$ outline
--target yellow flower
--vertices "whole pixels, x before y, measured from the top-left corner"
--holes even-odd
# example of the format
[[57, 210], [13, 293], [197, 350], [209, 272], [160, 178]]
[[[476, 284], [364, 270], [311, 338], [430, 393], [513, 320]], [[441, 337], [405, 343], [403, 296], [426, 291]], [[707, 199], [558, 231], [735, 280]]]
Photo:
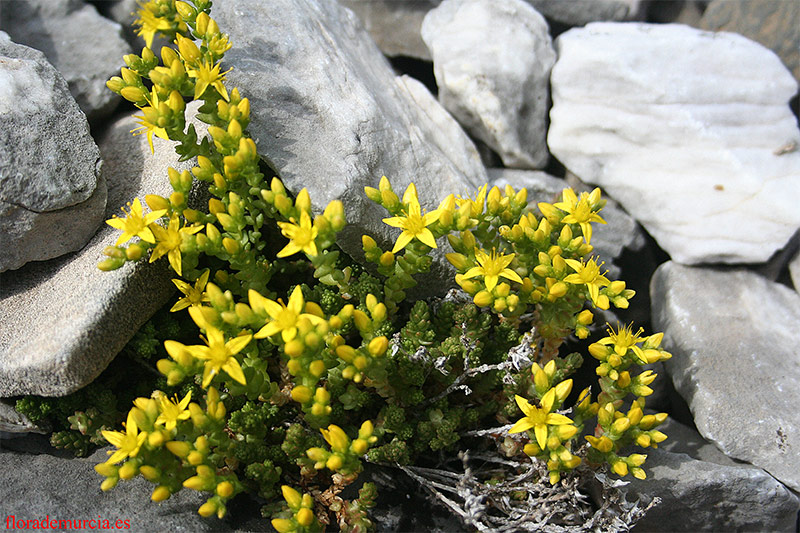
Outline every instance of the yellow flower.
[[334, 452], [344, 453], [348, 450], [350, 443], [350, 439], [340, 427], [333, 424], [330, 424], [327, 430], [320, 427], [320, 431], [326, 441], [331, 446], [331, 450]]
[[591, 194], [582, 192], [579, 200], [571, 188], [563, 189], [562, 196], [562, 202], [555, 203], [554, 206], [568, 213], [568, 215], [562, 218], [562, 222], [570, 224], [579, 224], [587, 243], [590, 243], [592, 232], [591, 222], [607, 223], [593, 210], [593, 206], [597, 204], [600, 200], [600, 188], [595, 188]]
[[474, 218], [481, 214], [484, 208], [484, 204], [486, 196], [488, 184], [484, 184], [478, 191], [474, 200], [469, 198], [465, 198], [457, 197], [456, 202], [460, 209], [464, 205], [468, 205], [470, 210], [470, 216]]
[[518, 395], [515, 395], [515, 400], [525, 416], [514, 424], [508, 433], [519, 433], [533, 428], [537, 443], [543, 451], [546, 447], [548, 432], [548, 425], [559, 425], [572, 424], [572, 420], [565, 416], [557, 413], [551, 413], [555, 399], [555, 389], [551, 389], [541, 398], [541, 409], [532, 405], [525, 399]]
[[208, 280], [210, 271], [207, 268], [196, 281], [194, 287], [182, 280], [176, 279], [171, 280], [176, 286], [185, 296], [177, 301], [170, 310], [172, 312], [178, 311], [190, 306], [195, 307], [201, 306], [203, 302], [209, 302], [210, 298], [204, 291], [206, 285]]
[[609, 285], [610, 281], [600, 272], [600, 265], [597, 264], [594, 257], [587, 262], [579, 261], [572, 259], [566, 259], [565, 261], [576, 273], [568, 275], [564, 279], [565, 282], [578, 285], [585, 284], [589, 290], [590, 298], [596, 306], [602, 309], [607, 309], [609, 304], [608, 297], [599, 295], [599, 291], [601, 287]]
[[486, 288], [489, 292], [497, 285], [500, 276], [522, 284], [522, 280], [518, 274], [507, 267], [513, 260], [516, 254], [500, 255], [493, 248], [491, 255], [487, 254], [482, 250], [476, 248], [475, 253], [476, 259], [480, 266], [472, 267], [464, 274], [463, 279], [469, 279], [479, 276], [483, 276]]
[[[137, 35], [141, 36], [145, 41], [148, 48], [152, 48], [152, 44], [155, 34], [159, 31], [167, 31], [172, 29], [172, 24], [164, 18], [159, 17], [152, 11], [149, 8], [153, 2], [148, 2], [147, 4], [143, 4], [141, 9], [138, 12], [139, 18], [134, 21], [134, 24], [140, 25]], [[158, 9], [154, 4], [152, 9]]]
[[284, 305], [280, 299], [278, 302], [265, 298], [253, 290], [249, 293], [251, 300], [251, 307], [263, 307], [272, 320], [263, 327], [253, 336], [257, 339], [261, 339], [280, 333], [285, 344], [291, 341], [297, 336], [297, 324], [301, 317], [307, 319], [313, 324], [317, 325], [325, 322], [321, 317], [303, 312], [305, 305], [301, 289], [298, 285], [294, 290], [289, 299], [288, 305]]
[[167, 229], [157, 225], [153, 225], [151, 229], [155, 236], [156, 242], [156, 246], [151, 255], [150, 262], [153, 262], [165, 254], [167, 254], [170, 265], [178, 275], [182, 275], [181, 255], [180, 248], [185, 236], [191, 235], [199, 231], [204, 227], [200, 226], [180, 227], [181, 221], [177, 216], [173, 215], [170, 219]]
[[317, 228], [312, 225], [311, 219], [308, 213], [303, 211], [300, 216], [300, 224], [292, 223], [278, 222], [278, 225], [281, 229], [282, 234], [291, 241], [276, 255], [280, 258], [289, 256], [301, 251], [309, 255], [314, 256], [318, 255], [318, 251], [315, 243], [315, 239], [318, 233]]
[[140, 126], [130, 131], [135, 136], [146, 132], [151, 153], [154, 153], [153, 138], [154, 134], [162, 139], [169, 140], [166, 129], [155, 124], [159, 115], [159, 105], [160, 103], [156, 88], [154, 85], [149, 100], [150, 105], [141, 109], [144, 115], [134, 115], [134, 118], [140, 119], [136, 121]]
[[254, 335], [240, 335], [226, 342], [223, 334], [220, 330], [209, 326], [206, 331], [207, 335], [206, 346], [187, 346], [186, 349], [195, 357], [206, 361], [203, 376], [202, 387], [207, 387], [215, 375], [224, 370], [230, 377], [241, 384], [246, 385], [245, 377], [240, 365], [234, 356], [247, 346]]
[[116, 243], [117, 246], [126, 242], [136, 236], [146, 242], [155, 243], [154, 235], [148, 226], [165, 214], [167, 210], [157, 210], [143, 216], [143, 209], [140, 201], [137, 197], [132, 204], [128, 203], [129, 211], [126, 212], [123, 206], [122, 211], [127, 215], [124, 219], [114, 216], [105, 222], [110, 226], [123, 231]]
[[190, 413], [187, 408], [191, 398], [191, 392], [190, 390], [180, 402], [175, 394], [174, 401], [170, 401], [168, 397], [164, 394], [159, 399], [159, 407], [161, 412], [155, 423], [163, 423], [166, 430], [170, 431], [175, 427], [178, 421], [190, 419]]
[[106, 463], [117, 463], [128, 457], [135, 457], [147, 437], [147, 433], [143, 432], [139, 433], [132, 409], [128, 414], [127, 418], [127, 422], [123, 424], [125, 432], [101, 430], [102, 435], [106, 440], [118, 449], [113, 452], [108, 452], [110, 456]]
[[403, 229], [394, 246], [392, 253], [397, 253], [410, 243], [415, 238], [432, 248], [437, 248], [433, 234], [427, 227], [438, 220], [439, 216], [439, 209], [422, 215], [415, 185], [411, 183], [406, 190], [403, 197], [403, 202], [406, 206], [406, 210], [404, 210], [405, 217], [396, 217], [384, 218], [383, 222], [390, 226]]
[[618, 325], [618, 331], [614, 332], [612, 328], [607, 329], [608, 336], [596, 342], [601, 345], [613, 345], [614, 352], [619, 356], [623, 357], [627, 354], [628, 350], [632, 350], [641, 364], [648, 364], [648, 359], [642, 349], [636, 345], [646, 339], [639, 336], [644, 331], [642, 327], [634, 334], [631, 326], [624, 326]]
[[221, 96], [227, 101], [229, 100], [227, 91], [223, 83], [225, 75], [233, 69], [229, 69], [223, 73], [220, 73], [220, 64], [218, 63], [212, 67], [205, 59], [198, 68], [187, 70], [188, 75], [193, 78], [196, 78], [194, 99], [198, 100], [209, 86], [214, 87]]

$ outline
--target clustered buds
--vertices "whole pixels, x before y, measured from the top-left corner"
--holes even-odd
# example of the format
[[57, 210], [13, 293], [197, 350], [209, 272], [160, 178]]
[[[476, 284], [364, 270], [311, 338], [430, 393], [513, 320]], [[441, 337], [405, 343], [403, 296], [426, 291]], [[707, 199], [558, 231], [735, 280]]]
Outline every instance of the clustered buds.
[[377, 441], [377, 436], [373, 435], [374, 429], [372, 422], [366, 420], [361, 426], [358, 432], [358, 438], [351, 440], [341, 427], [332, 424], [326, 429], [320, 429], [325, 441], [330, 445], [330, 451], [320, 447], [311, 447], [305, 453], [314, 463], [314, 468], [318, 470], [325, 468], [345, 475], [349, 475], [360, 472], [361, 468], [360, 458], [368, 451], [369, 447]]

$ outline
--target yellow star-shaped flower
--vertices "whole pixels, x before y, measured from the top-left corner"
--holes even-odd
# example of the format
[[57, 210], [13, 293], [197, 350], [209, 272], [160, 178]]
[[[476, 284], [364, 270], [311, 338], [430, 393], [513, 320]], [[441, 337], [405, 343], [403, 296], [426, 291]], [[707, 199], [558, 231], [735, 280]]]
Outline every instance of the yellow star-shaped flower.
[[126, 217], [122, 218], [115, 216], [105, 222], [114, 228], [124, 231], [115, 244], [118, 246], [137, 236], [144, 241], [152, 244], [155, 243], [155, 238], [149, 226], [166, 213], [166, 210], [157, 210], [143, 216], [143, 209], [140, 201], [137, 197], [133, 202], [128, 204], [129, 209], [126, 213], [125, 207], [121, 208]]
[[500, 255], [493, 249], [491, 254], [487, 254], [482, 250], [476, 248], [475, 253], [475, 257], [480, 266], [470, 268], [464, 275], [462, 279], [469, 279], [479, 276], [483, 276], [486, 288], [489, 292], [497, 285], [500, 276], [522, 284], [522, 280], [516, 272], [506, 267], [513, 261], [516, 254]]
[[151, 49], [154, 37], [157, 32], [171, 30], [173, 26], [167, 19], [159, 17], [152, 11], [150, 10], [148, 5], [143, 5], [138, 12], [139, 18], [133, 22], [140, 26], [137, 35], [141, 36], [145, 41], [147, 47]]
[[582, 284], [586, 285], [593, 303], [599, 308], [607, 310], [609, 305], [608, 296], [598, 294], [601, 287], [609, 285], [610, 281], [599, 271], [602, 264], [598, 265], [595, 259], [593, 258], [586, 262], [580, 261], [573, 259], [565, 259], [565, 263], [577, 272], [569, 275], [564, 278], [565, 282], [578, 285]]
[[629, 350], [633, 351], [637, 359], [643, 364], [649, 364], [648, 358], [642, 348], [637, 344], [647, 339], [639, 336], [644, 331], [642, 327], [634, 334], [632, 330], [632, 326], [624, 326], [618, 325], [618, 332], [614, 332], [612, 328], [607, 329], [608, 336], [596, 342], [601, 345], [612, 345], [615, 353], [621, 357], [625, 356]]
[[457, 197], [456, 201], [459, 208], [466, 206], [470, 209], [470, 217], [474, 218], [478, 217], [483, 211], [486, 197], [488, 184], [484, 184], [478, 191], [474, 199]]
[[209, 86], [214, 87], [220, 95], [227, 101], [230, 99], [223, 83], [226, 74], [233, 69], [230, 69], [220, 74], [220, 62], [213, 66], [204, 60], [197, 69], [190, 69], [186, 71], [191, 78], [196, 78], [195, 87], [194, 99], [199, 100], [202, 95]]
[[126, 423], [123, 424], [125, 432], [101, 430], [102, 436], [111, 444], [118, 449], [112, 452], [108, 452], [110, 456], [106, 463], [117, 463], [128, 457], [135, 457], [147, 437], [147, 432], [139, 432], [132, 409], [128, 414]]
[[297, 336], [297, 324], [300, 319], [308, 319], [314, 326], [325, 322], [321, 317], [307, 313], [303, 313], [305, 306], [301, 288], [297, 285], [289, 299], [288, 305], [283, 304], [280, 300], [276, 302], [264, 297], [253, 289], [249, 293], [250, 306], [254, 309], [264, 309], [271, 320], [253, 336], [257, 339], [267, 338], [280, 333], [284, 342], [288, 343]]
[[294, 223], [294, 219], [291, 223], [283, 222], [278, 222], [278, 225], [281, 229], [282, 234], [291, 241], [276, 255], [280, 258], [289, 256], [301, 251], [311, 256], [319, 255], [315, 242], [318, 232], [317, 228], [313, 226], [308, 212], [301, 212], [299, 224]]
[[190, 417], [190, 413], [187, 408], [191, 398], [191, 392], [190, 390], [180, 402], [175, 394], [174, 401], [170, 401], [168, 397], [163, 393], [158, 400], [160, 413], [156, 420], [156, 424], [164, 424], [165, 430], [170, 431], [177, 426], [177, 421], [186, 420]]
[[404, 211], [405, 216], [384, 218], [383, 222], [390, 226], [403, 229], [395, 243], [392, 253], [397, 253], [411, 242], [415, 238], [432, 248], [437, 248], [433, 233], [426, 227], [438, 221], [440, 211], [438, 209], [423, 215], [421, 210], [415, 185], [411, 183], [407, 188], [403, 196], [403, 203], [407, 207]]
[[160, 114], [159, 109], [160, 100], [155, 85], [152, 89], [150, 98], [148, 100], [151, 105], [140, 108], [143, 113], [142, 115], [134, 115], [134, 118], [139, 119], [135, 122], [141, 126], [130, 131], [135, 136], [146, 132], [151, 153], [154, 153], [153, 138], [154, 134], [159, 137], [166, 140], [170, 140], [165, 128], [158, 126], [156, 123]]
[[242, 385], [246, 384], [245, 377], [238, 361], [234, 356], [247, 346], [254, 336], [250, 334], [238, 336], [226, 342], [222, 331], [210, 326], [206, 330], [207, 337], [206, 342], [208, 346], [187, 346], [186, 348], [192, 356], [205, 361], [202, 387], [207, 387], [215, 375], [224, 370], [230, 377]]
[[151, 255], [150, 262], [153, 262], [165, 254], [167, 254], [170, 265], [178, 275], [182, 275], [181, 254], [180, 248], [184, 238], [201, 230], [203, 226], [199, 226], [180, 227], [181, 223], [179, 217], [173, 215], [170, 220], [167, 228], [157, 225], [153, 225], [151, 229], [156, 239], [156, 246]]
[[568, 213], [568, 215], [562, 218], [562, 222], [570, 224], [579, 224], [587, 243], [590, 243], [592, 232], [591, 222], [598, 222], [602, 224], [606, 224], [605, 220], [600, 217], [594, 210], [594, 206], [596, 206], [600, 200], [600, 189], [596, 188], [590, 193], [582, 192], [579, 199], [571, 188], [563, 189], [562, 196], [562, 201], [552, 205]]
[[549, 425], [559, 425], [572, 424], [572, 420], [565, 416], [557, 413], [551, 413], [555, 399], [555, 389], [550, 389], [541, 399], [541, 407], [538, 408], [532, 405], [525, 399], [518, 395], [515, 395], [515, 399], [519, 407], [525, 416], [514, 424], [508, 433], [518, 433], [526, 431], [533, 428], [537, 443], [543, 451], [546, 447]]
[[176, 286], [185, 296], [177, 301], [169, 311], [173, 312], [181, 310], [191, 306], [196, 307], [201, 306], [203, 302], [209, 302], [210, 298], [204, 290], [208, 280], [210, 271], [207, 268], [196, 281], [193, 286], [182, 280], [176, 279], [171, 280]]

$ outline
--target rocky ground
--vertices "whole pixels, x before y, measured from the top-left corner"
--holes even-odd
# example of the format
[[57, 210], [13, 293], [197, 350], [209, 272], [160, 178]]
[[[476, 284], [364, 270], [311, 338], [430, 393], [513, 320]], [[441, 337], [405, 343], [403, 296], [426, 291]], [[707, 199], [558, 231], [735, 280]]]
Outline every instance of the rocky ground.
[[[786, 0], [647, 1], [643, 0], [314, 0], [223, 0], [215, 3], [213, 15], [235, 45], [225, 58], [229, 82], [252, 100], [251, 132], [261, 153], [292, 192], [306, 186], [316, 207], [341, 198], [350, 222], [341, 247], [359, 257], [363, 232], [391, 240], [376, 208], [364, 200], [362, 190], [386, 174], [400, 191], [412, 179], [429, 207], [451, 192], [464, 194], [487, 182], [529, 188], [531, 202], [549, 201], [564, 187], [601, 187], [611, 200], [602, 213], [608, 224], [595, 230], [595, 249], [613, 275], [627, 280], [640, 292], [626, 316], [665, 333], [665, 346], [675, 357], [661, 365], [657, 407], [675, 415], [665, 431], [671, 438], [647, 458], [648, 479], [624, 486], [630, 500], [662, 498], [637, 527], [641, 531], [797, 531], [800, 487], [800, 241], [800, 133], [797, 114], [800, 67], [800, 4]], [[193, 162], [178, 163], [170, 142], [157, 139], [153, 156], [144, 137], [131, 137], [132, 113], [103, 84], [120, 69], [122, 56], [143, 45], [128, 29], [135, 1], [0, 0], [0, 195], [0, 399], [29, 394], [60, 396], [88, 384], [103, 370], [146, 319], [171, 298], [168, 272], [164, 264], [130, 264], [110, 274], [94, 267], [117, 234], [102, 222], [134, 197], [167, 192], [166, 167], [191, 168]], [[131, 518], [132, 530], [257, 530], [266, 526], [246, 500], [222, 523], [203, 521], [188, 490], [162, 504], [148, 504], [148, 489], [142, 479], [103, 494], [92, 467], [103, 455], [75, 460], [51, 449], [13, 409], [0, 402], [0, 517]], [[410, 484], [406, 496], [383, 500], [379, 531], [464, 529]], [[427, 292], [450, 286], [450, 272], [440, 256]]]

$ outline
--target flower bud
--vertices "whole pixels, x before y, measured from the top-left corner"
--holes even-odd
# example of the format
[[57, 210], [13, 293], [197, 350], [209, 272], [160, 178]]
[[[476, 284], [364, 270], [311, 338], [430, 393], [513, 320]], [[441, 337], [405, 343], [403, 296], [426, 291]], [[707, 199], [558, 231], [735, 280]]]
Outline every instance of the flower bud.
[[184, 441], [171, 441], [166, 443], [166, 448], [172, 453], [178, 457], [183, 458], [187, 457], [191, 450], [191, 447], [189, 443]]
[[220, 497], [228, 499], [234, 492], [234, 488], [233, 484], [229, 481], [223, 481], [216, 486], [216, 492]]
[[478, 307], [486, 307], [492, 304], [494, 300], [494, 298], [490, 292], [486, 290], [482, 290], [474, 296], [473, 301]]
[[151, 495], [151, 500], [155, 502], [159, 502], [163, 501], [167, 499], [171, 496], [170, 490], [165, 486], [161, 485], [154, 490]]
[[292, 399], [299, 403], [304, 404], [308, 403], [312, 397], [312, 391], [308, 387], [300, 385], [293, 388], [291, 392]]
[[379, 357], [384, 355], [388, 348], [388, 340], [385, 336], [381, 336], [372, 339], [368, 346], [368, 350], [373, 357]]

